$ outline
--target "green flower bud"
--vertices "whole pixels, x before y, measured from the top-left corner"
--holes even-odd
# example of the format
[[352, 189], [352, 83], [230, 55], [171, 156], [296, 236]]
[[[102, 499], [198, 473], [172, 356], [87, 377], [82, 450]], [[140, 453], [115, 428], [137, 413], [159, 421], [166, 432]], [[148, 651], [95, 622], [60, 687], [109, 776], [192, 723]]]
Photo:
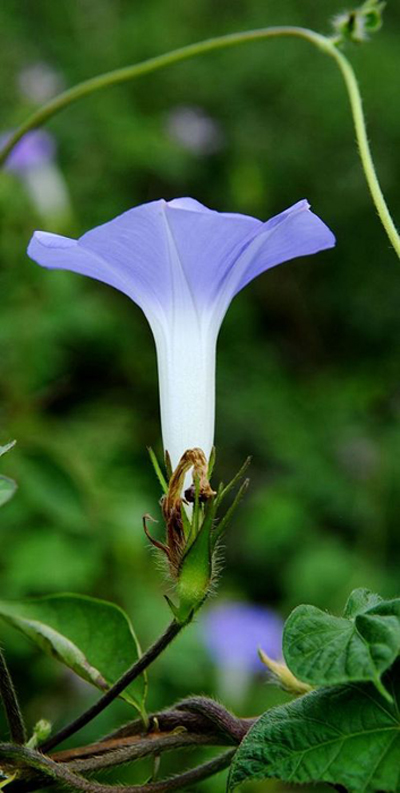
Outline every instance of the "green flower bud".
[[337, 43], [348, 41], [359, 43], [365, 42], [369, 39], [369, 35], [379, 30], [382, 25], [382, 14], [386, 3], [379, 0], [367, 0], [361, 6], [351, 11], [342, 13], [333, 19], [333, 26], [338, 39]]

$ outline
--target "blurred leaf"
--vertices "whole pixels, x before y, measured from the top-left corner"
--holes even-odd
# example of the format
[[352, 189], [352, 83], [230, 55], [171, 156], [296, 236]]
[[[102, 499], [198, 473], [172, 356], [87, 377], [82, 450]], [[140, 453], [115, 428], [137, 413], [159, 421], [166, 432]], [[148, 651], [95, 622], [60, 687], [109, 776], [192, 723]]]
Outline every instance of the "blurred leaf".
[[394, 702], [390, 705], [384, 702], [371, 684], [348, 685], [312, 692], [286, 705], [272, 709], [264, 714], [249, 732], [236, 753], [231, 770], [229, 784], [230, 791], [245, 781], [275, 777], [292, 783], [323, 782], [344, 786], [349, 793], [373, 793], [378, 790], [400, 792], [399, 760], [400, 742], [400, 665], [396, 664], [392, 674], [388, 674], [385, 683], [393, 692]]
[[285, 624], [283, 640], [283, 649], [285, 660], [292, 673], [302, 681], [314, 685], [332, 685], [350, 682], [371, 681], [386, 698], [391, 698], [381, 684], [381, 676], [393, 663], [400, 651], [400, 613], [396, 615], [396, 609], [387, 608], [387, 613], [377, 613], [373, 608], [367, 609], [369, 603], [375, 608], [378, 598], [365, 590], [355, 590], [346, 608], [347, 617], [335, 617], [313, 606], [301, 605], [294, 610]]
[[3, 446], [0, 446], [0, 457], [6, 453], [10, 450], [15, 446], [16, 442], [15, 440], [14, 440]]
[[[140, 656], [140, 648], [132, 626], [126, 614], [116, 605], [102, 600], [71, 594], [64, 594], [20, 602], [0, 602], [0, 616], [35, 642], [40, 648], [68, 666], [81, 677], [104, 691], [120, 677]], [[146, 693], [146, 678], [142, 676], [122, 693], [120, 696], [142, 712]]]
[[0, 476], [0, 506], [4, 505], [8, 501], [12, 498], [17, 489], [17, 484], [13, 480], [3, 476]]
[[30, 531], [14, 531], [12, 543], [3, 532], [3, 544], [1, 551], [4, 567], [1, 584], [2, 588], [0, 597], [20, 600], [24, 598], [69, 591], [78, 591], [83, 594], [89, 594], [96, 582], [106, 575], [104, 568], [106, 561], [102, 555], [97, 538], [75, 537], [71, 538], [53, 525], [43, 528], [32, 520]]

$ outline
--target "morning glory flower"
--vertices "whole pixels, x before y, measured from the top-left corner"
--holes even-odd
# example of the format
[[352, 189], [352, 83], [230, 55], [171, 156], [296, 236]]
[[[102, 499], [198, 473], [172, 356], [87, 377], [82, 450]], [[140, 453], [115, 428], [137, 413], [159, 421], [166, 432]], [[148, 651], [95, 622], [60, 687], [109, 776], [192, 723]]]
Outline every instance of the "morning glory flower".
[[[67, 187], [63, 176], [56, 162], [56, 144], [53, 136], [42, 130], [36, 130], [26, 133], [11, 152], [6, 161], [4, 169], [9, 172], [16, 175], [23, 183], [36, 210], [47, 223], [57, 222], [61, 219], [67, 219], [70, 214], [70, 203]], [[0, 135], [0, 147], [5, 144], [10, 135], [10, 131]]]
[[183, 148], [196, 155], [203, 156], [213, 154], [220, 150], [223, 146], [224, 142], [223, 134], [217, 122], [208, 115], [202, 108], [194, 106], [186, 106], [182, 105], [171, 109], [166, 119], [166, 130], [170, 138], [180, 145]]
[[240, 669], [250, 674], [261, 672], [264, 667], [258, 655], [259, 648], [264, 648], [270, 657], [276, 660], [282, 659], [282, 642], [283, 622], [279, 615], [271, 609], [259, 605], [247, 604], [234, 601], [220, 604], [209, 609], [202, 623], [202, 633], [205, 644], [214, 662], [225, 670], [229, 668]]
[[30, 102], [36, 103], [40, 105], [50, 100], [64, 89], [64, 80], [61, 74], [48, 63], [39, 61], [32, 63], [21, 70], [18, 75], [18, 87], [23, 98]]
[[224, 316], [234, 296], [263, 271], [290, 259], [315, 253], [333, 246], [336, 240], [328, 227], [311, 211], [307, 201], [303, 200], [266, 222], [241, 214], [216, 212], [189, 198], [179, 198], [171, 201], [159, 200], [138, 206], [86, 233], [77, 240], [41, 231], [35, 232], [27, 250], [31, 258], [46, 268], [70, 270], [104, 282], [123, 292], [142, 308], [152, 329], [157, 349], [163, 442], [175, 468], [185, 450], [199, 447], [209, 456], [214, 437], [215, 361], [217, 336]]
[[200, 621], [199, 625], [203, 642], [216, 667], [219, 695], [238, 706], [244, 700], [249, 686], [254, 676], [265, 671], [265, 667], [259, 657], [258, 650], [263, 647], [270, 657], [278, 661], [282, 658], [282, 646], [283, 620], [274, 610], [259, 605], [229, 601], [210, 608]]
[[[47, 132], [43, 130], [35, 130], [26, 134], [16, 145], [8, 157], [6, 162], [5, 169], [16, 173], [23, 174], [27, 171], [41, 167], [54, 159], [56, 148], [54, 138]], [[7, 132], [0, 135], [0, 146], [5, 145], [11, 133]]]

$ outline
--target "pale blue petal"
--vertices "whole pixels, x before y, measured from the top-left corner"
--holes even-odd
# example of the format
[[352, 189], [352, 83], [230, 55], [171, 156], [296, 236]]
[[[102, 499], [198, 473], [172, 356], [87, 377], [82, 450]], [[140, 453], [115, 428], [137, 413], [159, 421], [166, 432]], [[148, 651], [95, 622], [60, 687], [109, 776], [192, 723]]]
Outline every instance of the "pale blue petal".
[[326, 249], [332, 248], [335, 244], [335, 237], [322, 220], [310, 210], [308, 202], [304, 199], [263, 224], [256, 235], [243, 252], [234, 265], [235, 274], [233, 294], [235, 294], [261, 273], [279, 264], [292, 259], [313, 254]]
[[202, 314], [215, 314], [217, 326], [234, 295], [261, 272], [284, 261], [334, 246], [334, 237], [322, 221], [310, 211], [307, 201], [302, 201], [265, 223], [245, 215], [215, 212], [189, 197], [167, 202], [160, 200], [139, 206], [86, 233], [77, 241], [44, 232], [36, 232], [28, 249], [29, 255], [41, 265], [50, 268], [69, 269], [104, 282], [122, 291], [142, 307], [148, 317], [157, 315], [160, 321], [168, 320], [173, 313], [190, 310], [201, 320]]
[[148, 313], [158, 314], [162, 320], [173, 311], [191, 304], [194, 311], [198, 312], [205, 304], [209, 308], [218, 290], [218, 284], [242, 249], [244, 242], [262, 225], [260, 221], [246, 216], [224, 214], [212, 211], [192, 199], [185, 198], [172, 201], [168, 204], [162, 200], [139, 206], [86, 233], [77, 241], [44, 232], [35, 232], [27, 252], [40, 265], [53, 269], [68, 269], [104, 282], [124, 292]]
[[171, 301], [172, 291], [169, 262], [170, 258], [163, 220], [163, 201], [157, 201], [135, 208], [100, 226], [86, 233], [77, 241], [59, 235], [42, 232], [35, 232], [28, 248], [28, 253], [38, 264], [51, 269], [67, 269], [93, 278], [108, 284], [125, 293], [146, 311], [149, 309], [163, 312], [165, 304]]
[[165, 215], [171, 236], [171, 240], [198, 309], [211, 308], [218, 296], [220, 285], [246, 246], [254, 237], [263, 225], [261, 221], [246, 215], [197, 210], [191, 206], [186, 206], [184, 210], [174, 202], [166, 204]]

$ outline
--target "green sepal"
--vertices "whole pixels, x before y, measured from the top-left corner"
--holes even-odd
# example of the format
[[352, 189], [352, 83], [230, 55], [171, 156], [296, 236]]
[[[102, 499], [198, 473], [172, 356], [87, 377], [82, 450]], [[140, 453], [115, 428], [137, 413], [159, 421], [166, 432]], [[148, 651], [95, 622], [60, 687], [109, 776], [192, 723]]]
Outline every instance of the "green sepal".
[[207, 519], [205, 520], [198, 534], [183, 557], [178, 574], [178, 580], [176, 588], [176, 592], [179, 599], [179, 611], [180, 619], [186, 619], [190, 613], [196, 611], [204, 601], [209, 592], [212, 575], [212, 562], [210, 532]]
[[216, 458], [216, 448], [214, 445], [211, 450], [211, 451], [208, 464], [208, 479], [211, 480], [215, 464]]
[[212, 548], [214, 549], [217, 543], [222, 536], [232, 518], [235, 511], [242, 499], [250, 483], [250, 479], [246, 479], [242, 484], [237, 493], [231, 505], [223, 517], [213, 533], [212, 538]]
[[179, 605], [174, 604], [172, 600], [166, 595], [163, 595], [166, 601], [176, 622], [180, 625], [187, 625], [191, 620], [194, 614], [194, 610], [188, 612], [183, 608]]
[[157, 458], [152, 448], [148, 446], [148, 452], [155, 472], [159, 482], [163, 490], [164, 494], [167, 494], [168, 488], [167, 482], [164, 476]]
[[217, 506], [217, 510], [224, 499], [235, 487], [238, 483], [243, 477], [245, 473], [251, 462], [251, 458], [249, 455], [246, 459], [241, 467], [237, 473], [229, 483], [225, 487], [221, 487], [218, 493], [216, 501], [217, 501], [216, 508]]

